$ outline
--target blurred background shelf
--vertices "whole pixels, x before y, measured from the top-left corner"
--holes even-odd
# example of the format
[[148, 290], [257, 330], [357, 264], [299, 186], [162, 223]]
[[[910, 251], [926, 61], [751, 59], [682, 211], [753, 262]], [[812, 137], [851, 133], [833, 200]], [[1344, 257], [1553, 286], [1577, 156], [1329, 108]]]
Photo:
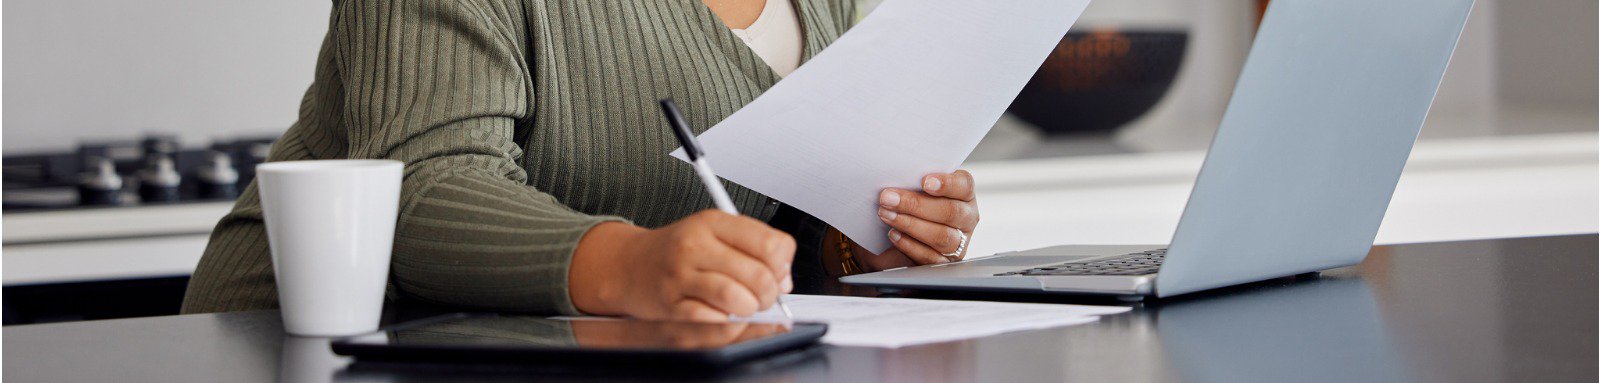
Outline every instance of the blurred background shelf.
[[[1386, 244], [1582, 233], [1600, 231], [1600, 150], [1596, 150], [1600, 135], [1584, 132], [1506, 137], [1482, 137], [1432, 140], [1419, 143], [1411, 156], [1377, 238], [1377, 243]], [[1203, 150], [970, 162], [966, 167], [977, 178], [983, 220], [972, 241], [970, 254], [985, 254], [1062, 244], [1165, 244], [1172, 235], [1204, 157]]]

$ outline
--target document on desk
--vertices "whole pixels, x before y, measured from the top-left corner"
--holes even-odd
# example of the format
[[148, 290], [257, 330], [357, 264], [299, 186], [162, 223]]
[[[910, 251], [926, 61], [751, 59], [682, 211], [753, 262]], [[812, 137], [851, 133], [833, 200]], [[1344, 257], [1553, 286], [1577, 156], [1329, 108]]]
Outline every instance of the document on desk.
[[[923, 174], [955, 171], [999, 117], [1088, 4], [1089, 0], [889, 0], [878, 7], [863, 21], [751, 103], [697, 137], [721, 177], [782, 201], [829, 223], [872, 252], [888, 250], [887, 228], [876, 216], [877, 197], [881, 188], [894, 187], [918, 190]], [[684, 159], [681, 149], [671, 155]]]
[[[783, 297], [799, 321], [829, 323], [829, 329], [822, 341], [833, 345], [890, 348], [973, 338], [1017, 331], [1091, 323], [1101, 315], [1115, 314], [1130, 311], [1127, 307], [933, 300], [897, 298], [878, 298], [802, 295], [791, 294]], [[769, 310], [748, 318], [754, 321], [778, 321], [783, 319], [781, 312]]]

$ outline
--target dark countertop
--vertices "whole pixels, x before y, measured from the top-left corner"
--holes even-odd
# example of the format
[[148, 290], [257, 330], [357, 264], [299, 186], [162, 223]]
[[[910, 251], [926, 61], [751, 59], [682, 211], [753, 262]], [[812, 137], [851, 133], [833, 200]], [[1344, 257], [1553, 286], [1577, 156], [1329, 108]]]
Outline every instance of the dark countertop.
[[[1405, 381], [1434, 382], [1521, 381], [1597, 381], [1597, 236], [1579, 235], [1376, 247], [1362, 265], [1326, 271], [1319, 277], [1286, 278], [1142, 304], [1131, 313], [1107, 317], [1095, 324], [1006, 334], [984, 338], [896, 349], [825, 347], [800, 361], [749, 368], [705, 381], [995, 381]], [[284, 336], [276, 310], [4, 327], [4, 380], [19, 382], [159, 381], [163, 382], [234, 381], [247, 382], [521, 380], [552, 377], [546, 373], [501, 369], [442, 367], [347, 366], [348, 361], [331, 355], [324, 340]], [[918, 293], [919, 297], [1084, 303], [1108, 303], [1073, 297]], [[650, 376], [559, 376], [560, 380], [661, 380]], [[664, 380], [702, 380], [675, 376]]]

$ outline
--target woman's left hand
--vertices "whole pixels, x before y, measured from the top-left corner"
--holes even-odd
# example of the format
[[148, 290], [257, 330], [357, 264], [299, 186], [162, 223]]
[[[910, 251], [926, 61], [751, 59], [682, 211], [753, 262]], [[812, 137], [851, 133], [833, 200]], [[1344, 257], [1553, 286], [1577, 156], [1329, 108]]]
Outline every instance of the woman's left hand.
[[924, 177], [921, 191], [888, 188], [879, 193], [879, 218], [893, 228], [886, 234], [895, 247], [866, 261], [867, 267], [877, 270], [892, 267], [897, 263], [936, 264], [962, 260], [979, 218], [974, 189], [974, 179], [965, 169], [946, 174], [931, 174]]

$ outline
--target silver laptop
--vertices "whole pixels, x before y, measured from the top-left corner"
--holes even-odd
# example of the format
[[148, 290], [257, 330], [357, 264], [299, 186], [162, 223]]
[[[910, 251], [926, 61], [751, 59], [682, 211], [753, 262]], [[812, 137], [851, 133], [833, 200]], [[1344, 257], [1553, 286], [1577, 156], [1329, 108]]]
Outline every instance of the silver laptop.
[[1281, 0], [1271, 2], [1170, 246], [1061, 246], [1007, 253], [963, 262], [898, 269], [843, 277], [843, 283], [881, 287], [1107, 294], [1129, 297], [1168, 296], [1357, 264], [1369, 251], [1406, 160], [1420, 130], [1474, 0]]

